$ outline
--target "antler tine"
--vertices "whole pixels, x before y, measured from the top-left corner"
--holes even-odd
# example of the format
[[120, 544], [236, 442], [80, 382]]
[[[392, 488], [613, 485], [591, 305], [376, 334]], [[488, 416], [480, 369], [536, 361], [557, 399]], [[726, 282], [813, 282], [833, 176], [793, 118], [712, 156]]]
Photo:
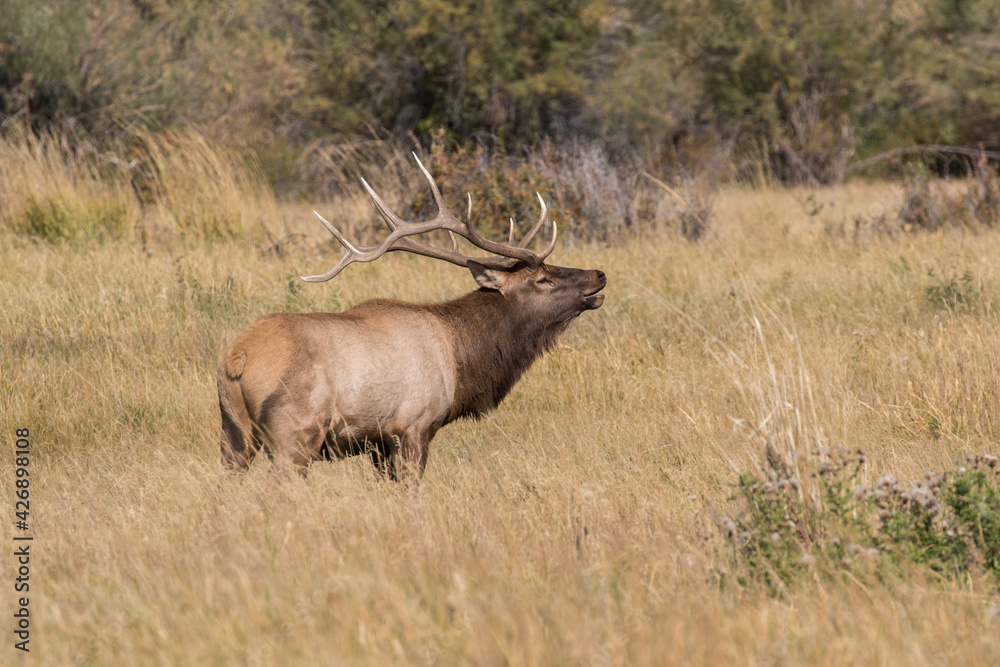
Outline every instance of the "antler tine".
[[[445, 220], [442, 224], [444, 228], [454, 231], [468, 240], [480, 249], [508, 258], [525, 261], [532, 265], [540, 264], [542, 260], [534, 253], [526, 248], [494, 242], [479, 235], [472, 223], [471, 213], [472, 205], [471, 194], [467, 194], [468, 204], [465, 223], [458, 222], [451, 214], [441, 212], [438, 217]], [[458, 228], [450, 226], [452, 222], [460, 224]]]
[[[414, 150], [412, 154], [417, 163], [419, 168], [430, 186], [435, 203], [439, 211], [439, 214], [446, 213], [446, 209], [443, 197], [435, 181], [432, 176], [422, 163]], [[470, 211], [471, 209], [471, 202], [470, 204]]]
[[325, 274], [313, 276], [299, 276], [303, 280], [309, 282], [324, 282], [330, 280], [350, 264], [359, 261], [370, 261], [376, 257], [365, 258], [378, 246], [373, 246], [358, 248], [351, 244], [339, 230], [314, 210], [313, 212], [330, 233], [348, 250], [335, 267]]
[[529, 232], [525, 236], [518, 245], [518, 246], [525, 249], [545, 223], [547, 215], [547, 207], [540, 193], [535, 192], [541, 206], [541, 212], [539, 218]]
[[313, 212], [330, 233], [351, 253], [356, 254], [361, 254], [361, 252], [346, 239], [340, 231], [318, 213], [315, 209]]
[[553, 230], [552, 237], [548, 246], [542, 252], [537, 254], [540, 263], [551, 254], [554, 249], [556, 245], [557, 235], [557, 226], [554, 220], [552, 224]]
[[513, 218], [510, 218], [510, 225], [508, 237], [508, 245], [513, 245], [514, 227], [514, 223]]
[[324, 282], [331, 279], [340, 273], [343, 269], [354, 261], [350, 254], [345, 254], [334, 268], [325, 274], [312, 276], [300, 276], [300, 279], [307, 282]]
[[361, 178], [361, 182], [375, 205], [380, 215], [392, 231], [395, 231], [403, 221], [390, 211], [386, 204], [367, 182], [364, 178]]

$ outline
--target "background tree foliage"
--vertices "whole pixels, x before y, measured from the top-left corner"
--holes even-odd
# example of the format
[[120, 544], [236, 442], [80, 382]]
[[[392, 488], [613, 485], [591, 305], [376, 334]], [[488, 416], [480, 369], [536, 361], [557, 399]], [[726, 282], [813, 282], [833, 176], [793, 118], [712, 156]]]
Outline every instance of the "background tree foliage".
[[457, 0], [293, 0], [208, 2], [199, 0], [86, 0], [79, 2], [0, 0], [0, 110], [5, 128], [18, 118], [36, 130], [63, 125], [82, 127], [99, 138], [126, 138], [135, 127], [155, 130], [176, 125], [195, 126], [213, 140], [256, 152], [273, 179], [280, 177], [303, 146], [316, 139], [343, 141], [388, 134], [426, 141], [442, 128], [451, 146], [474, 143], [515, 152], [546, 139], [565, 145], [580, 141], [599, 144], [615, 160], [637, 158], [653, 168], [723, 157], [748, 177], [754, 169], [782, 182], [835, 182], [845, 178], [853, 161], [896, 147], [924, 144], [1000, 147], [1000, 6], [993, 0], [773, 0], [517, 0], [513, 2]]
[[595, 0], [486, 0], [394, 0], [379, 3], [326, 1], [313, 4], [311, 33], [316, 39], [309, 47], [308, 56], [320, 72], [311, 89], [312, 96], [329, 102], [315, 120], [337, 132], [352, 132], [363, 126], [387, 128], [400, 135], [413, 131], [424, 135], [443, 126], [459, 141], [473, 138], [508, 143], [531, 141], [540, 136], [566, 136], [581, 129], [574, 121], [584, 113], [589, 84], [594, 75], [590, 55], [612, 8]]

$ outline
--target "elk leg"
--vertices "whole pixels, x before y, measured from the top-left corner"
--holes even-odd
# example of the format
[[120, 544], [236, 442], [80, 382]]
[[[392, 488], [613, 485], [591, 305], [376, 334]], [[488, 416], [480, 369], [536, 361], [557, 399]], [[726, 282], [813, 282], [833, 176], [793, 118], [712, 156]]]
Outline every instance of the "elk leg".
[[397, 436], [391, 436], [383, 439], [367, 442], [366, 447], [373, 465], [382, 477], [387, 477], [393, 481], [398, 481], [399, 477], [398, 471], [399, 443]]
[[422, 476], [426, 465], [429, 448], [429, 438], [421, 432], [412, 432], [400, 438], [400, 451], [401, 477], [408, 478], [412, 473], [418, 481]]
[[374, 467], [382, 477], [388, 477], [394, 481], [396, 480], [396, 476], [395, 469], [393, 465], [393, 458], [396, 443], [390, 437], [388, 445], [384, 440], [374, 440], [366, 442], [366, 450]]
[[269, 450], [274, 471], [278, 473], [294, 471], [305, 477], [310, 463], [319, 457], [321, 448], [327, 434], [317, 426], [313, 425], [305, 428], [274, 428], [268, 433], [271, 444]]
[[224, 417], [220, 447], [221, 451], [221, 461], [224, 468], [234, 474], [241, 475], [247, 471], [259, 449], [260, 443], [251, 434], [240, 431], [231, 424], [227, 424]]

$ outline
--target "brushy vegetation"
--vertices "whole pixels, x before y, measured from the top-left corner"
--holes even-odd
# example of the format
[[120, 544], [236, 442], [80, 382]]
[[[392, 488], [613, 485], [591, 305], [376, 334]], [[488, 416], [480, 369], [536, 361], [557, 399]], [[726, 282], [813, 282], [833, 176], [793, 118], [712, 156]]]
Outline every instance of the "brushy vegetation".
[[736, 519], [722, 517], [722, 534], [731, 546], [724, 554], [733, 562], [732, 575], [719, 574], [723, 586], [731, 575], [743, 586], [758, 580], [772, 592], [785, 594], [796, 579], [821, 577], [829, 583], [835, 583], [839, 574], [856, 573], [856, 562], [864, 569], [900, 573], [910, 564], [922, 566], [943, 577], [959, 581], [973, 569], [986, 570], [1000, 584], [1000, 471], [997, 455], [971, 455], [957, 469], [939, 473], [927, 471], [907, 488], [888, 473], [880, 476], [871, 488], [863, 482], [867, 455], [840, 447], [819, 449], [811, 453], [793, 451], [789, 461], [770, 448], [765, 459], [770, 478], [760, 480], [750, 475], [741, 475], [734, 501], [743, 509]]
[[[126, 139], [137, 126], [153, 132], [172, 127], [196, 128], [216, 144], [254, 154], [273, 184], [295, 190], [294, 168], [302, 148], [315, 141], [353, 142], [365, 137], [405, 139], [412, 132], [425, 144], [443, 127], [449, 147], [481, 145], [513, 154], [552, 139], [560, 149], [591, 143], [617, 163], [636, 159], [659, 177], [676, 169], [719, 171], [748, 183], [841, 183], [858, 162], [878, 171], [897, 166], [873, 158], [889, 150], [924, 145], [1000, 148], [1000, 96], [994, 77], [1000, 66], [1000, 10], [992, 0], [835, 0], [818, 4], [810, 1], [674, 0], [663, 2], [444, 0], [230, 2], [93, 0], [69, 4], [32, 0], [3, 0], [0, 30], [0, 112], [5, 126], [13, 119], [29, 123], [32, 130], [79, 128], [102, 141]], [[970, 163], [939, 152], [926, 156], [938, 171], [967, 170]]]
[[[202, 134], [189, 129], [153, 133], [136, 130], [130, 142], [105, 151], [79, 134], [49, 132], [36, 137], [22, 127], [0, 140], [0, 227], [46, 241], [82, 243], [131, 238], [146, 245], [202, 244], [234, 238], [279, 249], [285, 241], [299, 239], [300, 227], [281, 212], [278, 199], [255, 158], [213, 144]], [[434, 203], [410, 153], [415, 151], [440, 184], [451, 207], [457, 211], [471, 194], [475, 218], [487, 234], [504, 235], [510, 218], [521, 228], [540, 214], [536, 193], [543, 195], [564, 236], [580, 241], [618, 242], [648, 233], [671, 233], [696, 242], [712, 231], [720, 185], [710, 178], [678, 174], [664, 181], [641, 169], [639, 164], [616, 165], [594, 145], [577, 145], [563, 149], [550, 142], [516, 156], [483, 148], [456, 147], [448, 151], [439, 132], [426, 149], [413, 139], [408, 147], [390, 139], [353, 145], [316, 142], [304, 154], [309, 167], [303, 175], [315, 202], [333, 202], [332, 216], [341, 219], [355, 233], [369, 240], [384, 233], [381, 221], [366, 204], [358, 179], [366, 177], [398, 213], [415, 220], [434, 216]], [[933, 232], [947, 228], [990, 229], [1000, 220], [1000, 178], [982, 155], [969, 178], [934, 182], [919, 172], [901, 182], [901, 195], [879, 200], [852, 214], [852, 227], [817, 198], [821, 190], [811, 191], [799, 202], [810, 217], [823, 223], [825, 234], [855, 237]]]
[[910, 180], [905, 191], [903, 204], [899, 212], [899, 220], [905, 227], [931, 231], [947, 226], [992, 227], [1000, 224], [1000, 177], [984, 158], [980, 158], [973, 170], [967, 191], [955, 194], [946, 191], [925, 176], [919, 176]]
[[[547, 193], [549, 206], [562, 231], [572, 237], [587, 240], [612, 241], [640, 231], [672, 231], [691, 236], [683, 203], [669, 198], [661, 191], [642, 179], [638, 168], [615, 167], [598, 148], [575, 146], [568, 150], [559, 149], [549, 142], [523, 157], [488, 151], [482, 147], [447, 151], [437, 141], [431, 147], [427, 166], [443, 186], [450, 202], [461, 202], [471, 194], [476, 213], [497, 233], [506, 233], [506, 221], [512, 218], [523, 223], [537, 217], [539, 210], [536, 193]], [[428, 218], [434, 215], [434, 202], [425, 188], [421, 188], [410, 201], [408, 209], [415, 218]], [[711, 218], [710, 202], [713, 194], [709, 185], [688, 179], [679, 179], [688, 190], [697, 189], [704, 207], [705, 221]]]
[[[47, 133], [37, 138], [23, 129], [0, 142], [0, 198], [4, 205], [0, 226], [45, 241], [99, 242], [112, 239], [139, 239], [146, 245], [167, 245], [179, 241], [191, 246], [231, 239], [273, 244], [286, 236], [273, 192], [255, 160], [210, 143], [204, 135], [193, 131], [135, 132], [129, 146], [119, 146], [120, 152], [103, 151], [77, 136]], [[602, 152], [593, 147], [562, 150], [549, 143], [521, 158], [478, 148], [447, 151], [434, 141], [426, 152], [415, 146], [455, 210], [461, 210], [468, 195], [472, 195], [475, 215], [486, 233], [505, 235], [509, 218], [523, 227], [539, 215], [538, 194], [542, 194], [566, 237], [581, 240], [619, 240], [639, 232], [672, 231], [696, 239], [711, 221], [714, 189], [702, 180], [677, 177], [669, 194], [634, 171], [613, 166]], [[403, 216], [427, 220], [436, 213], [430, 193], [411, 156], [397, 142], [386, 141], [351, 147], [317, 144], [309, 148], [317, 199], [338, 201], [364, 196], [358, 179], [367, 178]], [[348, 225], [367, 238], [382, 233], [382, 223], [369, 210], [362, 225], [352, 209], [347, 213]], [[691, 212], [689, 200], [697, 203], [696, 214]]]

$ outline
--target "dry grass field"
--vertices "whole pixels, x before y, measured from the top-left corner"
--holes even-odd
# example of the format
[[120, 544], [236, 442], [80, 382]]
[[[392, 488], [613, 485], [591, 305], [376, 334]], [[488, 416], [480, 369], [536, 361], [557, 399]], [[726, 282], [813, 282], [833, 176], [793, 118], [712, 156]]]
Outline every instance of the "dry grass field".
[[[314, 465], [307, 479], [275, 480], [259, 462], [242, 484], [226, 478], [218, 462], [217, 355], [237, 331], [264, 313], [340, 309], [376, 296], [428, 302], [458, 296], [475, 285], [466, 271], [423, 258], [392, 254], [373, 264], [353, 266], [329, 284], [307, 285], [295, 277], [328, 269], [338, 255], [304, 205], [268, 207], [311, 239], [280, 255], [235, 240], [173, 246], [109, 238], [105, 243], [40, 242], [15, 231], [0, 232], [0, 433], [11, 444], [17, 427], [31, 429], [32, 653], [25, 659], [12, 647], [12, 557], [0, 558], [2, 664], [94, 665], [553, 664], [634, 665], [986, 665], [1000, 656], [1000, 604], [995, 581], [980, 572], [945, 582], [916, 567], [895, 577], [847, 576], [837, 581], [807, 577], [777, 597], [761, 586], [719, 582], [726, 548], [716, 528], [741, 473], [760, 473], [765, 444], [784, 452], [842, 445], [867, 452], [866, 480], [890, 472], [903, 481], [953, 467], [953, 457], [1000, 452], [1000, 230], [891, 234], [853, 227], [853, 218], [899, 208], [898, 186], [860, 183], [829, 190], [730, 190], [719, 194], [709, 236], [694, 244], [675, 234], [638, 234], [610, 246], [562, 245], [551, 258], [555, 264], [604, 270], [610, 279], [603, 308], [583, 315], [552, 353], [537, 362], [493, 415], [444, 428], [432, 444], [427, 473], [417, 489], [384, 482], [360, 459]], [[13, 460], [0, 462], [0, 499], [13, 513]], [[0, 538], [9, 553], [15, 529], [5, 519]]]

